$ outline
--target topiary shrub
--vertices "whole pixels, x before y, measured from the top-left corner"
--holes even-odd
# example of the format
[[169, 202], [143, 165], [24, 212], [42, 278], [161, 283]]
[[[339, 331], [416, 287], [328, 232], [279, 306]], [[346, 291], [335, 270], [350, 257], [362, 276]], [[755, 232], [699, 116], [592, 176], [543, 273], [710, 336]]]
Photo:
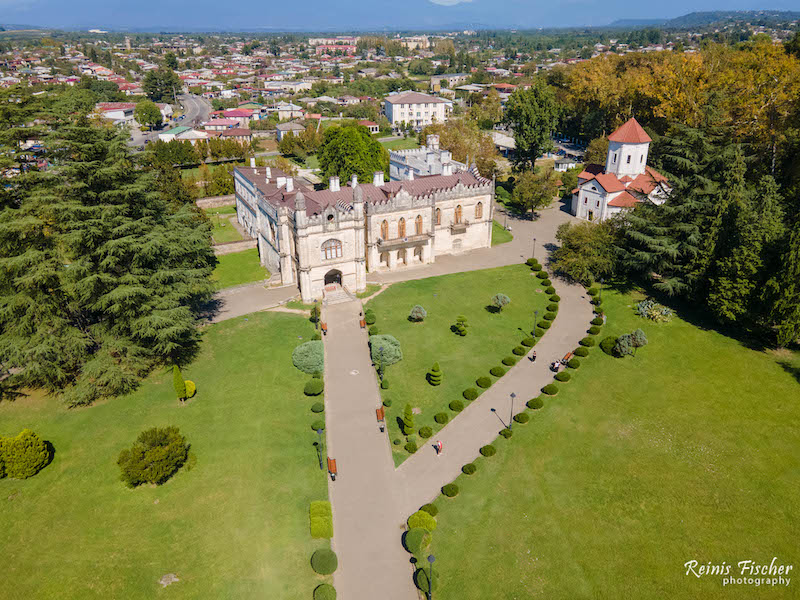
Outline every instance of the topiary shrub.
[[319, 379], [311, 379], [305, 384], [304, 389], [304, 394], [307, 396], [318, 396], [323, 392], [324, 388], [324, 384], [323, 380]]
[[492, 381], [489, 377], [485, 376], [481, 376], [476, 380], [476, 384], [480, 387], [485, 389], [490, 387], [492, 385]]
[[186, 398], [193, 398], [196, 393], [196, 385], [193, 381], [189, 380], [184, 381], [186, 392]]
[[543, 270], [539, 272], [538, 272], [536, 276], [538, 278], [543, 280], [548, 278], [548, 274], [544, 271]]
[[556, 313], [554, 312], [545, 312], [543, 316], [543, 319], [547, 321], [553, 321], [556, 317]]
[[364, 313], [364, 318], [365, 322], [367, 325], [371, 325], [375, 324], [376, 320], [375, 312], [371, 309], [367, 309]]
[[51, 454], [47, 443], [31, 430], [26, 428], [14, 437], [0, 438], [0, 478], [7, 476], [13, 479], [26, 479], [35, 475], [50, 462]]
[[542, 392], [548, 395], [552, 396], [557, 394], [558, 392], [558, 386], [552, 383], [546, 385], [542, 388]]
[[482, 447], [481, 446], [480, 453], [485, 457], [490, 457], [496, 454], [496, 450], [494, 446], [490, 444]]
[[504, 358], [503, 357], [502, 362], [503, 364], [510, 367], [515, 365], [518, 361], [518, 358], [514, 356], [508, 356]]
[[587, 347], [591, 347], [595, 345], [595, 339], [592, 337], [588, 337], [588, 336], [580, 340], [579, 344], [582, 346]]
[[515, 422], [522, 424], [528, 423], [530, 419], [530, 416], [526, 413], [522, 412], [515, 415], [513, 418]]
[[596, 306], [600, 306], [602, 303], [602, 298], [596, 297], [598, 298], [593, 298], [590, 303]]
[[413, 441], [409, 441], [404, 445], [404, 449], [410, 454], [411, 454], [415, 453], [418, 449], [417, 443]]
[[304, 372], [310, 374], [324, 371], [324, 347], [322, 341], [310, 341], [299, 345], [293, 350], [292, 357], [292, 361], [295, 367]]
[[524, 346], [521, 345], [516, 347], [512, 350], [513, 354], [520, 356], [522, 356], [526, 354], [528, 350], [529, 349]]
[[505, 375], [506, 371], [503, 367], [499, 366], [495, 366], [490, 369], [490, 374], [494, 376], [495, 377], [501, 377]]
[[390, 386], [389, 382], [389, 378], [385, 377], [381, 380], [380, 387], [382, 389], [389, 389]]
[[545, 331], [546, 330], [540, 327], [537, 327], [533, 333], [534, 333], [536, 337], [541, 337], [544, 335]]
[[432, 516], [435, 517], [437, 516], [439, 511], [438, 508], [433, 504], [429, 503], [420, 507], [420, 510], [426, 512]]
[[545, 292], [546, 294], [551, 295], [555, 293], [555, 288], [551, 286], [550, 286], [546, 288]]
[[422, 528], [413, 528], [406, 532], [403, 537], [403, 545], [407, 551], [413, 554], [417, 554], [429, 546], [431, 541], [431, 533]]
[[455, 399], [457, 400], [454, 400], [449, 403], [449, 407], [452, 411], [456, 412], [460, 412], [464, 409], [464, 405], [462, 401], [459, 399]]
[[555, 295], [550, 296], [549, 300], [553, 303], [559, 303], [560, 301], [560, 296], [556, 295], [558, 294], [553, 294]]
[[468, 388], [463, 391], [462, 395], [469, 401], [473, 401], [478, 397], [479, 393], [476, 388]]
[[469, 464], [465, 464], [462, 468], [462, 472], [467, 475], [470, 475], [475, 473], [477, 469], [475, 464], [471, 463], [467, 463]]
[[322, 335], [318, 332], [315, 331], [312, 335], [311, 340], [314, 341], [318, 341], [322, 339]]
[[330, 539], [333, 535], [332, 515], [330, 502], [326, 501], [312, 501], [309, 510], [310, 530], [312, 538], [323, 539]]
[[544, 403], [540, 397], [536, 397], [529, 400], [526, 404], [528, 408], [533, 410], [537, 410], [543, 407]]
[[320, 413], [324, 411], [324, 404], [321, 402], [316, 402], [311, 406], [311, 411], [315, 413]]
[[512, 430], [511, 430], [507, 428], [503, 428], [499, 433], [500, 435], [506, 439], [509, 439], [512, 435], [513, 434]]
[[577, 358], [573, 358], [568, 361], [567, 366], [572, 369], [577, 369], [580, 367], [581, 363], [579, 359]]
[[569, 372], [565, 371], [561, 371], [555, 375], [555, 379], [558, 381], [563, 382], [567, 382], [571, 379], [571, 375]]
[[377, 325], [373, 325], [368, 327], [368, 333], [370, 336], [374, 336], [379, 334], [379, 329]]
[[521, 342], [521, 346], [522, 345], [526, 347], [533, 347], [535, 344], [535, 338], [531, 336], [532, 337], [528, 337], [524, 338]]
[[428, 512], [423, 510], [419, 510], [414, 513], [408, 518], [407, 523], [409, 529], [418, 528], [422, 528], [429, 532], [432, 532], [436, 529], [437, 523], [434, 517]]
[[338, 566], [338, 559], [334, 551], [329, 548], [320, 548], [314, 552], [311, 558], [311, 565], [313, 570], [318, 574], [327, 575], [334, 573]]
[[431, 370], [427, 375], [427, 379], [430, 385], [435, 386], [439, 386], [442, 381], [442, 373], [438, 362], [435, 362]]
[[314, 589], [313, 596], [313, 600], [336, 600], [336, 590], [332, 585], [328, 584], [321, 584]]
[[394, 439], [392, 443], [397, 446], [401, 445], [402, 443], [401, 439]]
[[560, 306], [556, 303], [551, 303], [547, 305], [546, 310], [550, 312], [557, 312]]
[[[132, 447], [121, 452], [117, 461], [121, 471], [121, 479], [130, 487], [135, 487], [144, 483], [149, 483], [159, 485], [168, 480], [186, 461], [188, 457], [189, 445], [176, 427], [160, 428], [156, 427], [144, 431], [140, 434]], [[6, 467], [10, 476], [14, 476], [9, 468], [14, 463], [6, 458]], [[7, 442], [4, 442], [4, 456], [8, 456]]]
[[459, 491], [459, 487], [453, 483], [448, 483], [442, 487], [442, 493], [447, 497], [452, 498], [458, 495]]
[[498, 311], [502, 311], [503, 308], [510, 303], [510, 298], [505, 294], [501, 293], [497, 293], [491, 300], [492, 304]]
[[546, 330], [550, 328], [552, 324], [551, 322], [546, 320], [543, 320], [538, 323], [538, 327], [539, 327]]
[[[403, 356], [400, 343], [394, 336], [384, 334], [380, 335], [369, 336], [369, 343], [372, 362], [376, 365], [381, 364], [382, 357], [382, 366], [385, 367], [396, 363], [402, 360]], [[382, 354], [380, 349], [383, 348]]]
[[525, 263], [528, 266], [533, 266], [538, 263], [537, 259], [534, 258], [530, 258], [526, 260]]
[[598, 295], [598, 288], [592, 287], [590, 287], [587, 291], [587, 293], [588, 295], [593, 297]]
[[591, 335], [598, 335], [601, 331], [601, 327], [592, 325], [587, 332]]
[[420, 428], [418, 432], [421, 438], [425, 439], [430, 438], [433, 434], [431, 427], [427, 426], [422, 426], [424, 427]]
[[448, 414], [443, 412], [439, 412], [434, 416], [434, 420], [438, 423], [441, 424], [445, 424], [448, 422], [449, 418]]
[[588, 349], [583, 347], [578, 347], [580, 348], [576, 348], [573, 352], [574, 355], [580, 357], [587, 357], [589, 353]]
[[387, 399], [383, 401], [383, 405], [387, 408], [392, 406], [392, 401], [391, 399]]
[[451, 326], [451, 331], [462, 337], [467, 335], [469, 326], [466, 316], [459, 315], [456, 320], [455, 324]]
[[603, 325], [603, 321], [602, 317], [596, 317], [592, 319], [591, 324], [592, 325], [597, 326], [601, 326]]
[[325, 428], [325, 422], [322, 420], [315, 420], [311, 425], [311, 429], [315, 431], [322, 429], [323, 431]]
[[420, 305], [415, 305], [411, 310], [409, 316], [409, 320], [413, 322], [422, 322], [427, 315], [426, 310]]

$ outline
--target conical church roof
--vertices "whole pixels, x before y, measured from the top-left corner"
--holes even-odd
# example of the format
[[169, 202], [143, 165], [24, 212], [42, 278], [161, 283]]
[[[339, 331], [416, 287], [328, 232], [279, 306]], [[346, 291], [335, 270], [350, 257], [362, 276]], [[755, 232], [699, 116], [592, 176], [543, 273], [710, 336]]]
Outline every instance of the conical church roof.
[[628, 144], [639, 144], [652, 142], [652, 140], [636, 120], [635, 118], [631, 118], [616, 130], [608, 137], [609, 141]]

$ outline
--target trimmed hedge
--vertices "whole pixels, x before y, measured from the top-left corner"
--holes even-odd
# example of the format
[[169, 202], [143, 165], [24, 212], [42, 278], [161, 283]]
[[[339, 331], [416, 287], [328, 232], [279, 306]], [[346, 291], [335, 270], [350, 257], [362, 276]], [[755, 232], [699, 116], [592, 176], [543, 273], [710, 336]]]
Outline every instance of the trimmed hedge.
[[318, 396], [323, 392], [324, 388], [324, 384], [323, 380], [319, 379], [312, 379], [306, 383], [304, 387], [304, 394], [307, 396]]
[[541, 337], [544, 335], [545, 331], [546, 330], [540, 327], [537, 327], [534, 333], [536, 337]]
[[293, 365], [300, 370], [308, 374], [312, 374], [324, 371], [324, 347], [322, 341], [310, 341], [299, 345], [293, 350], [292, 357]]
[[515, 415], [513, 418], [515, 422], [522, 424], [528, 423], [530, 419], [530, 416], [526, 413], [522, 412]]
[[383, 389], [389, 389], [389, 379], [386, 377], [384, 377], [380, 384], [380, 388]]
[[512, 430], [511, 430], [507, 428], [503, 428], [499, 433], [500, 435], [506, 439], [508, 439], [513, 436], [511, 435], [513, 434]]
[[371, 336], [378, 335], [380, 332], [379, 328], [375, 325], [371, 325], [368, 329], [368, 334]]
[[401, 445], [402, 441], [399, 439], [394, 439], [393, 442], [393, 444], [397, 446]]
[[565, 371], [561, 371], [555, 375], [555, 379], [561, 382], [567, 382], [571, 379], [571, 375], [569, 372]]
[[316, 402], [311, 406], [311, 411], [315, 413], [319, 413], [324, 412], [324, 404], [321, 402]]
[[529, 349], [524, 346], [521, 345], [516, 347], [512, 350], [513, 354], [520, 356], [522, 356], [526, 354], [528, 350]]
[[442, 487], [442, 493], [447, 497], [452, 498], [458, 495], [459, 491], [459, 487], [453, 483], [448, 483]]
[[333, 537], [333, 530], [331, 506], [329, 501], [312, 501], [309, 508], [310, 533], [312, 538], [325, 539], [329, 539]]
[[423, 528], [413, 528], [406, 532], [403, 538], [403, 544], [406, 550], [413, 554], [417, 554], [430, 545], [431, 539], [431, 534]]
[[329, 548], [320, 548], [314, 552], [311, 558], [311, 565], [313, 570], [319, 574], [326, 575], [334, 573], [338, 566], [338, 559], [334, 551]]
[[452, 411], [457, 412], [461, 412], [464, 408], [464, 404], [460, 399], [456, 399], [456, 400], [451, 401], [448, 406]]
[[420, 428], [418, 432], [420, 437], [424, 439], [430, 438], [433, 434], [432, 428], [428, 426], [424, 426]]
[[489, 377], [485, 376], [481, 376], [476, 380], [476, 384], [480, 387], [485, 389], [490, 387], [492, 385], [492, 381]]
[[551, 303], [547, 305], [546, 310], [552, 312], [557, 312], [560, 306], [556, 303]]
[[595, 345], [595, 339], [592, 337], [588, 337], [588, 336], [580, 340], [579, 344], [582, 346], [587, 347], [591, 347]]
[[555, 294], [550, 297], [550, 301], [553, 303], [559, 303], [560, 301], [560, 296], [559, 296], [556, 294]]
[[477, 389], [475, 388], [468, 388], [463, 391], [462, 396], [463, 394], [464, 398], [470, 401], [474, 400], [477, 398], [479, 394]]
[[545, 312], [544, 316], [543, 314], [543, 319], [547, 321], [553, 321], [556, 317], [556, 313], [552, 312]]
[[605, 353], [611, 356], [614, 356], [613, 350], [616, 344], [617, 338], [616, 336], [607, 336], [601, 341], [600, 346], [601, 350]]
[[591, 335], [598, 335], [601, 331], [601, 327], [593, 325], [589, 328], [588, 333]]
[[600, 306], [602, 303], [602, 298], [600, 298], [599, 297], [591, 300], [591, 304], [595, 305], [596, 306]]
[[543, 280], [548, 278], [548, 274], [544, 271], [539, 271], [536, 276], [538, 278]]
[[533, 410], [537, 410], [543, 407], [544, 403], [540, 396], [529, 400], [526, 404], [528, 408]]
[[410, 454], [411, 454], [415, 453], [418, 449], [416, 442], [412, 441], [408, 441], [404, 446], [404, 449]]
[[311, 425], [312, 430], [316, 431], [320, 429], [324, 430], [325, 428], [325, 422], [322, 420], [315, 420]]
[[389, 406], [390, 408], [392, 404], [392, 400], [391, 399], [387, 399], [383, 401], [383, 405], [388, 408]]
[[548, 329], [550, 328], [552, 324], [551, 322], [546, 320], [543, 320], [538, 323], [538, 327], [542, 328], [543, 329]]
[[567, 366], [572, 369], [577, 369], [580, 367], [581, 363], [579, 359], [577, 358], [573, 358], [568, 361]]
[[552, 396], [557, 394], [558, 392], [558, 386], [555, 384], [551, 383], [546, 385], [542, 388], [542, 392], [548, 395]]
[[587, 357], [589, 353], [588, 349], [583, 347], [578, 347], [580, 348], [576, 348], [573, 352], [574, 355], [580, 357]]
[[499, 366], [495, 366], [490, 369], [490, 374], [494, 376], [495, 377], [501, 377], [505, 375], [506, 371], [503, 367]]
[[554, 287], [550, 286], [546, 288], [545, 292], [546, 294], [551, 295], [555, 293], [556, 291]]
[[477, 469], [474, 463], [467, 463], [461, 469], [464, 474], [469, 475], [473, 474], [475, 473]]
[[535, 344], [535, 338], [531, 336], [532, 337], [528, 337], [524, 338], [521, 342], [521, 345], [528, 347], [533, 347]]
[[367, 309], [364, 313], [364, 317], [366, 325], [374, 325], [376, 321], [376, 317], [374, 313], [371, 309]]
[[594, 287], [590, 287], [587, 291], [587, 294], [590, 296], [597, 296], [599, 292], [598, 288]]
[[321, 584], [314, 590], [313, 595], [313, 600], [336, 600], [336, 596], [337, 597], [335, 588], [329, 584]]
[[601, 326], [603, 325], [603, 321], [602, 317], [596, 317], [591, 321], [591, 325], [597, 326]]
[[426, 512], [432, 516], [435, 517], [437, 516], [439, 511], [438, 508], [433, 504], [430, 503], [423, 505], [419, 510]]
[[505, 365], [510, 367], [515, 365], [518, 361], [518, 358], [514, 356], [506, 356], [501, 362]]
[[448, 422], [449, 418], [448, 414], [443, 412], [439, 412], [434, 416], [434, 420], [438, 423], [441, 424], [445, 424]]
[[[552, 287], [552, 283], [550, 279], [548, 278], [541, 280], [541, 282], [542, 286], [546, 286], [548, 288]], [[546, 292], [549, 293], [553, 293], [551, 292]]]
[[530, 258], [525, 261], [525, 263], [526, 265], [531, 266], [538, 264], [538, 260], [534, 258]]
[[482, 447], [481, 446], [480, 453], [485, 457], [490, 457], [496, 454], [496, 450], [494, 446], [490, 444]]
[[370, 346], [372, 363], [378, 366], [381, 362], [381, 353], [380, 348], [383, 347], [382, 359], [384, 368], [398, 362], [403, 359], [402, 349], [400, 343], [394, 336], [385, 334], [381, 335], [370, 336], [368, 342]]
[[436, 528], [437, 524], [436, 519], [427, 511], [420, 509], [409, 517], [407, 521], [408, 529], [418, 528], [422, 528], [429, 532], [433, 532]]

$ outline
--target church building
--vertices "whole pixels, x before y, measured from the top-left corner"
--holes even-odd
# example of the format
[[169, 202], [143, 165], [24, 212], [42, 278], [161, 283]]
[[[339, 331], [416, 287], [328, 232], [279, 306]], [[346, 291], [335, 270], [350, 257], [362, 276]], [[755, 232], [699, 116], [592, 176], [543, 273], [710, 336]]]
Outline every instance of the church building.
[[665, 177], [647, 165], [649, 145], [652, 140], [635, 119], [631, 118], [609, 136], [609, 147], [605, 165], [587, 164], [584, 169], [578, 176], [578, 186], [573, 190], [571, 211], [574, 216], [591, 221], [601, 221], [632, 208], [641, 202], [664, 203], [671, 189]]
[[328, 293], [356, 293], [366, 290], [366, 272], [393, 270], [433, 263], [438, 255], [456, 253], [491, 246], [494, 182], [480, 176], [475, 167], [461, 172], [385, 182], [383, 172], [375, 172], [372, 182], [359, 182], [355, 174], [347, 185], [341, 186], [338, 176], [330, 178], [328, 189], [316, 190], [297, 184], [294, 178], [275, 168], [236, 167], [234, 173], [237, 219], [246, 231], [257, 240], [261, 264], [280, 276], [281, 284], [298, 284], [304, 303], [323, 298]]

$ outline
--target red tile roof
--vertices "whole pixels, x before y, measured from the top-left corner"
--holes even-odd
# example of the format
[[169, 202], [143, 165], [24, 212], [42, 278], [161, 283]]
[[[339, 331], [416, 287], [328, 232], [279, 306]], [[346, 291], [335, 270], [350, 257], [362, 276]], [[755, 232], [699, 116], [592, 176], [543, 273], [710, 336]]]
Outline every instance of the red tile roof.
[[607, 173], [597, 175], [594, 179], [603, 187], [606, 192], [611, 193], [625, 190], [624, 184], [620, 182], [616, 175]]
[[221, 131], [221, 137], [252, 137], [252, 130], [245, 128], [231, 128]]
[[603, 173], [604, 169], [603, 165], [591, 164], [584, 165], [584, 169], [578, 176], [579, 179], [584, 179], [588, 180], [593, 178], [597, 175]]
[[666, 177], [647, 166], [644, 174], [639, 175], [628, 185], [628, 189], [647, 195], [651, 193], [657, 186], [659, 184], [667, 181]]
[[615, 142], [630, 144], [650, 143], [652, 140], [635, 119], [631, 118], [624, 124], [611, 134], [608, 139]]
[[616, 197], [607, 203], [610, 206], [624, 208], [630, 208], [638, 204], [639, 200], [637, 199], [626, 191], [624, 191]]

